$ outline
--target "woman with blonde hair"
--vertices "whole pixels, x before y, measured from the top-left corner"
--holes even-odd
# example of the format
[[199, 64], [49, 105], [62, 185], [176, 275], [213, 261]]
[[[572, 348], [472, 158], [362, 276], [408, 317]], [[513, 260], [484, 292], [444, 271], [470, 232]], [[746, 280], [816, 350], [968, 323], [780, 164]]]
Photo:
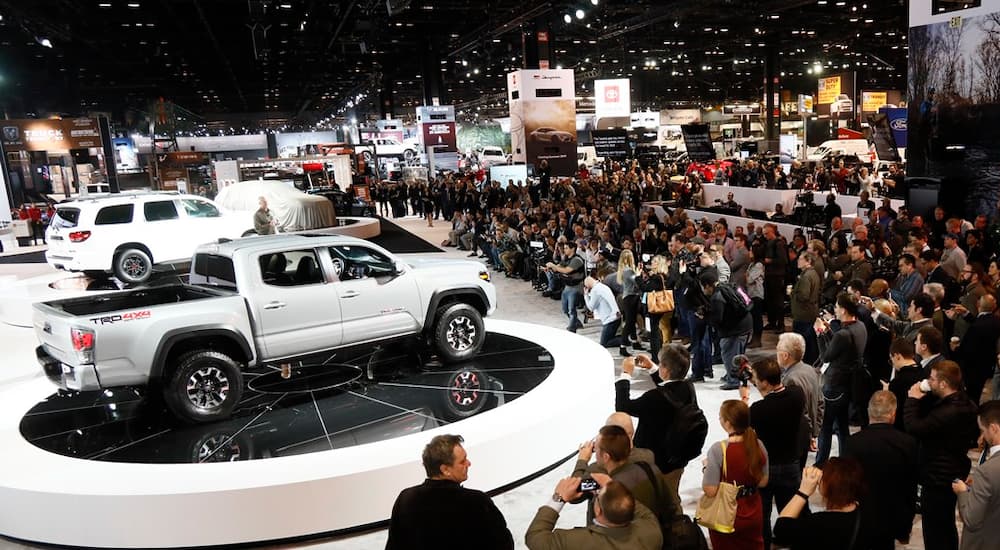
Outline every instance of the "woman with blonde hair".
[[764, 549], [763, 532], [763, 514], [762, 503], [758, 488], [767, 486], [768, 480], [767, 450], [751, 426], [749, 407], [740, 400], [727, 400], [722, 403], [719, 414], [720, 424], [728, 434], [727, 438], [712, 446], [709, 450], [703, 477], [703, 489], [707, 497], [717, 496], [721, 482], [735, 483], [739, 488], [733, 533], [725, 533], [709, 530], [713, 550], [745, 549], [750, 550], [760, 550]]
[[637, 337], [636, 330], [636, 323], [640, 297], [639, 287], [636, 280], [635, 263], [633, 253], [629, 250], [622, 250], [619, 257], [616, 278], [622, 289], [621, 296], [623, 321], [622, 336], [634, 350], [644, 350]]

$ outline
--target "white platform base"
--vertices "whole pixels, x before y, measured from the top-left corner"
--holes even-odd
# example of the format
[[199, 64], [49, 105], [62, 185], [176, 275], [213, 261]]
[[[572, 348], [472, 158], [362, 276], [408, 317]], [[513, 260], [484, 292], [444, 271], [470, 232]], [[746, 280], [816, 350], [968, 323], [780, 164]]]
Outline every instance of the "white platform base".
[[[53, 386], [44, 377], [0, 386], [0, 533], [17, 539], [53, 544], [94, 547], [175, 547], [221, 545], [266, 541], [344, 530], [387, 520], [399, 490], [422, 482], [424, 475], [420, 460], [422, 448], [433, 436], [442, 433], [461, 433], [476, 464], [467, 486], [489, 491], [535, 474], [571, 454], [614, 409], [613, 362], [608, 352], [590, 340], [551, 327], [487, 319], [487, 330], [537, 342], [551, 352], [555, 366], [549, 377], [533, 390], [510, 403], [453, 425], [377, 443], [298, 456], [230, 463], [146, 465], [79, 460], [45, 452], [25, 441], [18, 430], [21, 417], [35, 404], [53, 392]], [[22, 352], [8, 361], [34, 361]]]

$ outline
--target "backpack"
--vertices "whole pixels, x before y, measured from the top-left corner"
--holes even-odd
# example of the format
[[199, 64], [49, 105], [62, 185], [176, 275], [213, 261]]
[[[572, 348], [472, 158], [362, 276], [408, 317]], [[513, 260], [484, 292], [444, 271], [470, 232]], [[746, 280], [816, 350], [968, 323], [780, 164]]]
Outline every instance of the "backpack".
[[685, 464], [692, 459], [700, 456], [707, 436], [709, 427], [706, 417], [694, 398], [695, 390], [691, 382], [684, 382], [689, 385], [693, 400], [686, 404], [679, 403], [666, 392], [665, 388], [661, 388], [661, 392], [675, 408], [675, 414], [671, 426], [667, 431], [662, 449], [669, 449], [671, 453], [669, 463]]
[[[701, 528], [692, 521], [690, 517], [680, 511], [670, 519], [657, 514], [663, 538], [662, 550], [708, 550], [707, 542]], [[662, 504], [664, 497], [660, 492], [661, 487], [650, 466], [644, 462], [637, 462], [636, 464], [644, 471], [653, 488], [656, 501]]]
[[717, 287], [725, 302], [725, 323], [730, 326], [735, 325], [743, 320], [744, 316], [750, 313], [753, 308], [753, 304], [752, 300], [743, 288], [726, 283], [720, 283]]

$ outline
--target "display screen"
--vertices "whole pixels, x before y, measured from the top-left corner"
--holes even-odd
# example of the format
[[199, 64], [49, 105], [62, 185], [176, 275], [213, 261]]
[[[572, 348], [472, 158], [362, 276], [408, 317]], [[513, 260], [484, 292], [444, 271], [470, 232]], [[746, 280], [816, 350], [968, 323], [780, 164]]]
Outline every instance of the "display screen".
[[558, 88], [548, 89], [546, 88], [536, 89], [535, 96], [541, 98], [551, 98], [562, 97], [562, 89]]
[[939, 14], [962, 10], [972, 8], [981, 7], [981, 0], [932, 0], [932, 14]]
[[430, 114], [428, 118], [431, 120], [447, 120], [447, 114]]

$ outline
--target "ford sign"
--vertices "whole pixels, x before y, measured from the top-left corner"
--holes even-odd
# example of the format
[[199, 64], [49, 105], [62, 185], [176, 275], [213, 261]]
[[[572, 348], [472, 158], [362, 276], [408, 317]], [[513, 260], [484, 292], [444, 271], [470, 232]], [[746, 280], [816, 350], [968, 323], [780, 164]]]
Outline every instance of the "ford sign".
[[900, 119], [895, 119], [890, 122], [890, 126], [892, 130], [897, 131], [907, 131], [907, 118], [898, 118]]

